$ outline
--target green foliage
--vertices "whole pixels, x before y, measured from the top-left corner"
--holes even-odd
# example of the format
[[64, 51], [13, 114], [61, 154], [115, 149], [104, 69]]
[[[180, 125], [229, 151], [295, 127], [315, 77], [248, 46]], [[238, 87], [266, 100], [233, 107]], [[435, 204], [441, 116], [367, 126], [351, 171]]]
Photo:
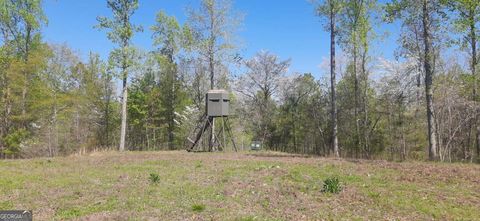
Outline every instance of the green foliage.
[[411, 3], [411, 2], [404, 0], [394, 0], [387, 3], [384, 8], [386, 13], [385, 14], [384, 20], [389, 23], [394, 22], [394, 21], [402, 16], [402, 12], [407, 8], [409, 3]]
[[122, 81], [122, 96], [121, 123], [120, 143], [119, 150], [121, 151], [125, 150], [127, 123], [128, 90], [128, 79], [129, 71], [137, 64], [138, 58], [137, 50], [131, 46], [131, 41], [135, 32], [143, 31], [141, 26], [134, 25], [131, 21], [131, 17], [138, 8], [138, 0], [107, 0], [107, 6], [113, 11], [113, 18], [97, 17], [98, 24], [96, 27], [100, 29], [108, 29], [107, 38], [111, 40], [111, 41], [119, 46], [111, 52], [109, 58], [109, 63], [111, 66], [119, 69], [119, 76]]
[[2, 114], [0, 114], [1, 125], [0, 126], [0, 140], [4, 140], [4, 147], [1, 143], [0, 146], [5, 154], [16, 155], [20, 152], [20, 145], [27, 136], [31, 134], [32, 130], [30, 126], [38, 117], [35, 107], [35, 101], [40, 96], [39, 89], [42, 88], [43, 82], [39, 81], [38, 73], [43, 71], [45, 67], [45, 61], [48, 56], [48, 48], [41, 42], [40, 31], [42, 25], [46, 24], [47, 20], [43, 12], [41, 0], [21, 0], [17, 1], [0, 1], [0, 31], [2, 34], [1, 46], [2, 50], [1, 54], [0, 91]]
[[3, 140], [4, 144], [5, 144], [6, 148], [3, 152], [7, 155], [17, 155], [21, 150], [21, 145], [23, 141], [28, 138], [29, 134], [29, 132], [24, 129], [20, 129], [16, 130], [11, 132], [12, 133], [7, 134]]
[[[189, 28], [185, 26], [182, 28], [178, 23], [175, 18], [167, 15], [162, 11], [157, 14], [156, 24], [152, 26], [154, 45], [160, 47], [158, 50], [148, 55], [146, 60], [147, 70], [152, 70], [156, 69], [156, 71], [148, 71], [133, 80], [132, 89], [129, 93], [130, 100], [128, 109], [130, 115], [129, 119], [136, 131], [146, 131], [148, 132], [137, 135], [134, 141], [138, 146], [144, 146], [147, 142], [147, 148], [150, 148], [149, 144], [157, 145], [167, 143], [169, 149], [174, 149], [183, 143], [183, 134], [180, 128], [182, 119], [180, 115], [189, 103], [189, 99], [187, 95], [185, 82], [180, 79], [177, 63], [181, 58], [181, 52], [189, 50], [187, 45], [191, 38]], [[151, 141], [147, 139], [158, 136], [160, 139]], [[149, 133], [148, 129], [154, 129]], [[166, 138], [162, 137], [166, 133]]]
[[203, 204], [193, 204], [191, 207], [192, 211], [197, 212], [203, 212], [205, 210], [206, 206]]
[[115, 49], [110, 54], [109, 58], [112, 65], [121, 69], [120, 78], [125, 79], [127, 78], [127, 70], [133, 66], [134, 66], [137, 53], [136, 52], [135, 48], [131, 47], [131, 40], [135, 32], [139, 32], [143, 31], [143, 28], [132, 23], [131, 18], [134, 13], [138, 8], [138, 0], [107, 0], [107, 6], [113, 11], [113, 18], [102, 17], [102, 16], [97, 17], [98, 25], [94, 27], [102, 30], [107, 29], [107, 38], [120, 47]]
[[39, 31], [42, 26], [47, 23], [47, 19], [42, 8], [43, 0], [22, 0], [14, 1], [2, 0], [0, 3], [0, 28], [5, 36], [10, 36], [6, 40], [14, 44], [19, 55], [25, 60], [29, 53], [29, 50], [33, 49], [40, 44], [40, 35]]
[[161, 46], [161, 51], [165, 54], [172, 54], [170, 55], [176, 54], [179, 50], [183, 39], [182, 34], [182, 28], [177, 21], [175, 17], [168, 16], [165, 12], [162, 11], [157, 14], [156, 19], [156, 25], [152, 26], [151, 29], [153, 33], [154, 45]]
[[152, 184], [156, 184], [160, 182], [160, 178], [159, 174], [155, 173], [150, 173], [149, 179]]
[[[130, 22], [139, 5], [139, 0], [107, 0], [107, 7], [113, 11], [111, 17], [98, 17], [97, 29], [107, 30], [107, 37], [118, 47], [111, 51], [108, 63], [93, 53], [85, 61], [66, 45], [49, 45], [42, 41], [41, 29], [47, 22], [41, 0], [0, 0], [0, 31], [2, 35], [0, 50], [0, 141], [1, 158], [4, 154], [22, 157], [68, 154], [113, 146], [118, 137], [120, 104], [116, 95], [118, 85], [114, 77], [120, 77], [128, 87], [128, 144], [132, 150], [181, 149], [188, 134], [204, 107], [204, 93], [209, 87], [207, 75], [212, 73], [216, 87], [230, 88], [232, 59], [246, 66], [246, 78], [235, 79], [238, 84], [246, 83], [240, 94], [232, 94], [232, 112], [241, 117], [232, 121], [235, 137], [247, 144], [253, 139], [262, 141], [267, 149], [296, 153], [330, 155], [332, 123], [329, 119], [331, 94], [326, 89], [330, 84], [309, 74], [287, 74], [289, 62], [267, 53], [244, 63], [235, 54], [236, 29], [242, 18], [234, 12], [231, 0], [201, 0], [198, 9], [189, 10], [188, 19], [183, 23], [163, 11], [158, 12], [151, 27], [154, 50], [141, 54], [132, 44], [133, 35], [143, 28]], [[422, 103], [423, 90], [415, 97], [417, 79], [410, 77], [416, 74], [421, 82], [424, 73], [422, 62], [424, 44], [422, 36], [422, 4], [414, 0], [392, 0], [385, 4], [383, 18], [389, 24], [401, 20], [399, 55], [404, 56], [408, 67], [396, 72], [388, 69], [386, 75], [397, 74], [397, 79], [380, 79], [369, 74], [379, 72], [369, 52], [371, 41], [375, 40], [375, 19], [379, 17], [377, 0], [323, 0], [314, 5], [317, 14], [326, 20], [334, 16], [337, 27], [336, 35], [345, 53], [346, 61], [339, 60], [339, 72], [342, 76], [338, 83], [338, 134], [342, 155], [347, 157], [370, 158], [380, 157], [392, 160], [423, 159], [427, 140]], [[428, 6], [435, 63], [434, 97], [439, 137], [439, 147], [450, 160], [472, 161], [476, 155], [473, 120], [464, 120], [473, 115], [478, 98], [473, 93], [479, 83], [471, 65], [455, 64], [442, 58], [445, 49], [456, 45], [447, 44], [445, 39], [452, 37], [461, 49], [473, 49], [473, 40], [478, 39], [478, 25], [480, 21], [480, 2], [473, 0], [430, 0]], [[352, 63], [355, 54], [358, 65]], [[199, 162], [194, 168], [204, 168]], [[273, 63], [273, 68], [264, 68]]]
[[339, 177], [332, 177], [324, 180], [323, 185], [322, 192], [327, 193], [331, 193], [336, 194], [342, 191], [342, 187], [343, 188], [338, 178]]
[[138, 0], [107, 0], [107, 5], [113, 12], [113, 18], [102, 17], [102, 16], [97, 17], [98, 24], [96, 27], [100, 29], [108, 29], [107, 37], [113, 42], [120, 45], [124, 47], [128, 45], [135, 32], [142, 31], [142, 27], [132, 24], [130, 21], [133, 14], [138, 8]]
[[146, 66], [150, 68], [161, 67], [158, 72], [145, 72], [144, 75], [133, 79], [129, 92], [129, 101], [128, 105], [129, 123], [131, 126], [129, 133], [133, 135], [130, 140], [135, 148], [142, 149], [156, 149], [168, 147], [170, 149], [181, 148], [185, 134], [181, 129], [182, 124], [184, 120], [181, 114], [190, 102], [186, 92], [186, 84], [179, 79], [175, 63], [171, 63], [166, 59], [158, 59], [166, 57], [159, 55], [153, 55], [148, 57]]
[[131, 47], [131, 41], [135, 32], [139, 32], [143, 31], [143, 28], [132, 23], [131, 18], [134, 13], [138, 8], [138, 0], [107, 0], [107, 6], [113, 11], [113, 18], [102, 17], [102, 16], [97, 17], [98, 25], [94, 27], [102, 30], [107, 29], [107, 38], [120, 47], [115, 49], [110, 54], [109, 60], [112, 65], [121, 69], [120, 78], [125, 80], [129, 77], [127, 72], [136, 62], [136, 58], [137, 54], [135, 48]]
[[271, 146], [280, 140], [283, 140], [282, 147], [287, 151], [291, 151], [295, 152], [299, 151], [301, 141], [308, 140], [309, 143], [313, 137], [315, 137], [316, 128], [320, 126], [318, 121], [312, 121], [316, 116], [313, 110], [320, 112], [324, 111], [316, 106], [323, 100], [319, 97], [321, 92], [318, 84], [310, 73], [306, 73], [295, 77], [292, 81], [287, 83], [286, 88], [282, 93], [282, 99], [284, 102], [278, 107], [276, 115], [273, 115], [273, 121], [275, 125], [272, 138], [268, 142]]
[[[441, 2], [450, 10], [451, 14], [451, 22], [453, 26], [455, 32], [462, 34], [465, 37], [461, 39], [461, 47], [467, 44], [471, 44], [471, 38], [473, 37], [471, 32], [471, 28], [477, 28], [480, 21], [480, 2], [475, 0], [442, 0]], [[468, 46], [471, 47], [471, 45]]]

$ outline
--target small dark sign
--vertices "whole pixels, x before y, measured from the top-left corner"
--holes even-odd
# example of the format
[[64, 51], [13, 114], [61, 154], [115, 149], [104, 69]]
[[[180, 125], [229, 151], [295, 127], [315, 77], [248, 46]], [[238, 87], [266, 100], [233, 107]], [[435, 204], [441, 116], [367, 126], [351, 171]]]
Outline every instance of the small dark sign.
[[251, 150], [257, 151], [261, 150], [262, 146], [261, 144], [263, 144], [259, 141], [252, 141], [251, 146]]
[[32, 221], [32, 211], [24, 210], [14, 210], [4, 211], [0, 210], [0, 221]]

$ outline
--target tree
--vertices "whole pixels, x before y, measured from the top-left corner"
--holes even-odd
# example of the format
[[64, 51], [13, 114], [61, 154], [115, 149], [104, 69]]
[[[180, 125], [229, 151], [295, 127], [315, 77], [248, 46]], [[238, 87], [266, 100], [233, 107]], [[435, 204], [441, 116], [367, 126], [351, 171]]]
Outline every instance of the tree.
[[[371, 122], [369, 118], [368, 101], [367, 97], [369, 78], [369, 74], [366, 68], [369, 56], [369, 46], [374, 36], [371, 24], [372, 17], [376, 4], [376, 0], [345, 0], [343, 8], [344, 12], [340, 17], [340, 21], [342, 29], [339, 29], [339, 35], [340, 42], [343, 47], [351, 56], [351, 60], [348, 73], [352, 75], [353, 84], [354, 112], [353, 120], [355, 127], [354, 143], [355, 155], [357, 155], [361, 152], [366, 158], [369, 147], [369, 136], [367, 128]], [[363, 118], [361, 115], [363, 112]]]
[[[227, 66], [225, 63], [233, 60], [238, 56], [234, 53], [236, 49], [234, 35], [242, 18], [232, 10], [232, 0], [201, 0], [199, 10], [191, 10], [189, 14], [189, 23], [198, 39], [196, 39], [196, 48], [203, 61], [207, 63], [210, 80], [210, 89], [215, 89], [218, 76], [219, 75], [218, 70]], [[213, 142], [215, 139], [215, 122], [212, 118], [212, 127], [210, 131], [210, 149], [212, 148]]]
[[[24, 142], [33, 135], [34, 123], [39, 117], [34, 107], [38, 98], [37, 89], [41, 88], [42, 84], [39, 73], [44, 71], [47, 56], [49, 56], [47, 47], [41, 43], [36, 49], [31, 51], [27, 63], [17, 55], [7, 55], [3, 65], [6, 69], [2, 71], [2, 84], [6, 87], [2, 88], [3, 97], [2, 95], [3, 111], [3, 124], [6, 128], [2, 128], [2, 135], [5, 139], [10, 135], [17, 137], [20, 142]], [[29, 84], [28, 91], [28, 96], [24, 96], [26, 82]], [[11, 152], [12, 157], [20, 156], [20, 152]], [[25, 73], [28, 73], [28, 82], [25, 78]], [[23, 134], [19, 137], [14, 134]], [[25, 100], [25, 106], [23, 105]], [[25, 113], [23, 110], [27, 110]], [[6, 148], [8, 149], [8, 143]]]
[[356, 132], [355, 137], [355, 141], [354, 145], [356, 150], [361, 146], [360, 139], [360, 135], [359, 102], [359, 87], [358, 66], [359, 38], [359, 31], [363, 14], [365, 1], [363, 0], [349, 0], [346, 4], [344, 16], [342, 19], [343, 26], [345, 26], [344, 32], [341, 36], [344, 44], [347, 49], [351, 51], [353, 60], [352, 65], [351, 63], [354, 83], [354, 89], [353, 93], [354, 101], [354, 114], [355, 130]]
[[[471, 58], [470, 67], [471, 75], [473, 79], [472, 99], [476, 102], [478, 101], [477, 92], [478, 88], [477, 83], [478, 79], [477, 76], [478, 62], [477, 47], [479, 35], [476, 33], [478, 32], [477, 25], [480, 21], [480, 2], [475, 0], [454, 0], [452, 1], [445, 1], [445, 3], [456, 16], [454, 18], [452, 22], [454, 25], [456, 31], [462, 35], [462, 37], [459, 43], [461, 47], [465, 47], [469, 49]], [[478, 117], [475, 117], [473, 124], [476, 133], [475, 138], [475, 144], [477, 155], [480, 159], [480, 126], [478, 123]], [[477, 114], [474, 116], [478, 116], [478, 112]]]
[[107, 68], [107, 64], [102, 60], [101, 60], [99, 55], [91, 52], [89, 55], [88, 61], [85, 65], [85, 69], [81, 78], [80, 91], [81, 95], [86, 99], [85, 111], [88, 116], [90, 130], [96, 134], [96, 138], [95, 142], [92, 142], [95, 146], [88, 148], [98, 148], [96, 147], [107, 148], [112, 146], [112, 130], [116, 130], [115, 123], [116, 119], [114, 114], [116, 111], [116, 106], [113, 99], [114, 95], [114, 83], [112, 80], [112, 75]]
[[338, 135], [337, 137], [338, 129], [337, 125], [338, 121], [337, 115], [336, 86], [336, 71], [335, 73], [336, 65], [336, 57], [335, 59], [336, 51], [336, 37], [337, 33], [336, 29], [337, 23], [337, 16], [342, 10], [342, 6], [343, 2], [340, 0], [324, 0], [321, 5], [317, 6], [317, 11], [318, 15], [324, 17], [328, 18], [329, 24], [326, 28], [330, 33], [330, 63], [331, 97], [331, 111], [332, 133], [332, 148], [335, 156], [340, 157], [338, 145]]
[[208, 71], [210, 75], [210, 88], [215, 89], [216, 73], [216, 68], [221, 66], [222, 62], [228, 62], [235, 58], [235, 50], [236, 48], [234, 35], [236, 32], [241, 21], [242, 17], [232, 10], [232, 0], [202, 0], [200, 3], [200, 8], [197, 10], [190, 10], [189, 15], [189, 25], [193, 30], [197, 37], [197, 42], [196, 46], [199, 54], [208, 65]]
[[162, 95], [160, 98], [161, 105], [164, 109], [162, 115], [164, 117], [167, 124], [168, 143], [169, 149], [174, 149], [175, 133], [178, 128], [179, 117], [178, 113], [182, 112], [186, 105], [186, 97], [185, 86], [179, 77], [177, 61], [182, 51], [189, 50], [192, 42], [192, 36], [191, 29], [186, 25], [181, 27], [175, 18], [167, 15], [163, 12], [158, 12], [156, 19], [156, 23], [152, 28], [154, 40], [154, 45], [159, 46], [158, 52], [155, 53], [160, 69], [160, 91]]
[[[308, 106], [308, 100], [314, 93], [318, 91], [318, 86], [319, 86], [312, 75], [308, 73], [302, 75], [296, 76], [286, 81], [286, 83], [282, 85], [282, 94], [281, 98], [283, 103], [283, 108], [288, 116], [286, 116], [288, 124], [292, 127], [293, 148], [294, 152], [299, 152], [299, 143], [302, 143], [298, 138], [307, 133], [308, 129], [308, 112], [303, 110], [304, 106]], [[307, 153], [305, 146], [302, 151], [303, 153]], [[307, 139], [306, 137], [303, 137], [303, 141]]]
[[113, 11], [113, 18], [97, 17], [99, 23], [97, 27], [101, 29], [108, 29], [107, 37], [114, 43], [121, 47], [116, 49], [110, 54], [110, 58], [115, 65], [120, 69], [120, 74], [122, 81], [122, 100], [121, 131], [119, 148], [120, 152], [125, 150], [125, 146], [127, 122], [127, 108], [128, 86], [127, 84], [129, 67], [132, 67], [133, 57], [135, 53], [133, 48], [131, 46], [131, 41], [134, 34], [136, 32], [142, 31], [141, 26], [137, 26], [131, 23], [131, 18], [138, 7], [138, 0], [107, 0], [107, 6]]
[[[387, 4], [387, 17], [389, 21], [393, 21], [395, 19], [403, 20], [404, 24], [413, 18], [421, 18], [421, 34], [423, 41], [423, 46], [422, 50], [423, 58], [423, 66], [425, 74], [425, 91], [426, 99], [427, 121], [429, 146], [428, 151], [430, 160], [437, 160], [437, 144], [436, 127], [434, 115], [433, 96], [433, 87], [432, 89], [435, 63], [434, 45], [432, 39], [432, 31], [437, 30], [440, 24], [438, 20], [442, 19], [441, 8], [440, 2], [436, 0], [422, 0], [420, 4], [416, 1], [406, 0], [395, 0]], [[414, 16], [419, 12], [419, 16]]]
[[406, 62], [390, 61], [384, 59], [380, 60], [379, 70], [384, 76], [380, 79], [379, 86], [379, 107], [384, 116], [379, 123], [380, 127], [384, 128], [387, 136], [385, 141], [389, 154], [389, 160], [395, 160], [398, 158], [401, 160], [406, 160], [409, 153], [416, 150], [416, 137], [419, 132], [416, 125], [417, 117], [417, 109], [416, 104], [417, 100], [417, 87], [416, 82], [418, 75], [418, 60], [416, 56], [408, 58]]
[[245, 96], [250, 102], [252, 104], [257, 115], [256, 119], [258, 119], [257, 126], [257, 132], [256, 137], [264, 142], [269, 135], [267, 130], [271, 122], [271, 115], [273, 114], [274, 102], [274, 97], [277, 93], [290, 64], [290, 60], [281, 61], [279, 57], [268, 52], [263, 51], [256, 54], [255, 57], [245, 62], [247, 72], [239, 79], [238, 92]]
[[60, 150], [60, 146], [65, 146], [66, 140], [63, 141], [59, 140], [63, 137], [71, 137], [64, 135], [68, 133], [64, 128], [60, 128], [60, 126], [65, 126], [71, 123], [61, 119], [73, 118], [72, 113], [74, 109], [78, 110], [78, 106], [74, 108], [74, 103], [83, 101], [82, 97], [74, 92], [78, 77], [77, 75], [82, 71], [78, 65], [80, 60], [73, 51], [65, 45], [51, 45], [52, 55], [48, 60], [46, 71], [42, 74], [43, 86], [40, 91], [43, 96], [36, 101], [37, 109], [37, 113], [42, 113], [44, 114], [40, 120], [40, 125], [48, 130], [44, 132], [46, 135], [45, 143], [48, 148], [48, 156], [51, 157], [58, 155], [59, 151], [66, 151]]
[[43, 12], [41, 0], [17, 0], [19, 1], [1, 0], [2, 9], [0, 11], [0, 29], [4, 37], [5, 43], [14, 45], [15, 53], [20, 57], [25, 65], [21, 71], [23, 75], [23, 81], [21, 103], [21, 125], [25, 130], [28, 124], [27, 107], [28, 109], [27, 98], [29, 85], [33, 77], [33, 71], [28, 69], [28, 65], [32, 50], [34, 50], [40, 45], [40, 30], [43, 24], [46, 24], [47, 20]]

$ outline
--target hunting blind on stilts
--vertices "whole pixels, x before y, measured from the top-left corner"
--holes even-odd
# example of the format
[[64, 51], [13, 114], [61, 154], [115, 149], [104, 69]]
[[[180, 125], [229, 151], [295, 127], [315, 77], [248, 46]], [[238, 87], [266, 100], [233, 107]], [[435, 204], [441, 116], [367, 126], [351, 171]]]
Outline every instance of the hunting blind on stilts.
[[[232, 134], [229, 122], [228, 120], [230, 115], [229, 110], [230, 99], [229, 98], [229, 93], [225, 90], [211, 90], [206, 93], [206, 110], [203, 116], [202, 116], [193, 133], [195, 136], [192, 140], [189, 136], [188, 139], [189, 144], [186, 150], [190, 152], [206, 151], [210, 152], [212, 151], [226, 149], [227, 143], [227, 137], [229, 137], [232, 143], [234, 150], [237, 151], [237, 149]], [[201, 141], [205, 134], [209, 134], [208, 139], [208, 148], [202, 147], [200, 145]], [[218, 117], [221, 120], [219, 129], [215, 131], [215, 121]], [[211, 133], [206, 133], [207, 131], [211, 131]]]

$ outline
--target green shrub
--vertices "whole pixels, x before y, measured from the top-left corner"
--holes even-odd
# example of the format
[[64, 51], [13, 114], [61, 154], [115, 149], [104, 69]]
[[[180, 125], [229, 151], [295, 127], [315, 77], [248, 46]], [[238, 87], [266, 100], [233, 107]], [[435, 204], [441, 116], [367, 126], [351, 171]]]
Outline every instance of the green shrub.
[[7, 155], [15, 155], [21, 152], [21, 146], [22, 142], [26, 140], [29, 135], [29, 133], [24, 129], [18, 129], [20, 130], [15, 130], [6, 135], [4, 139], [3, 140], [4, 145], [5, 143], [6, 148], [3, 152]]
[[342, 189], [341, 183], [337, 177], [333, 177], [329, 178], [326, 178], [328, 179], [324, 180], [322, 192], [329, 193], [335, 193], [333, 194], [339, 193]]
[[155, 184], [160, 182], [160, 176], [158, 174], [154, 173], [150, 173], [149, 179], [151, 183]]
[[205, 210], [205, 205], [203, 204], [193, 204], [192, 207], [192, 211], [197, 212], [201, 212]]

